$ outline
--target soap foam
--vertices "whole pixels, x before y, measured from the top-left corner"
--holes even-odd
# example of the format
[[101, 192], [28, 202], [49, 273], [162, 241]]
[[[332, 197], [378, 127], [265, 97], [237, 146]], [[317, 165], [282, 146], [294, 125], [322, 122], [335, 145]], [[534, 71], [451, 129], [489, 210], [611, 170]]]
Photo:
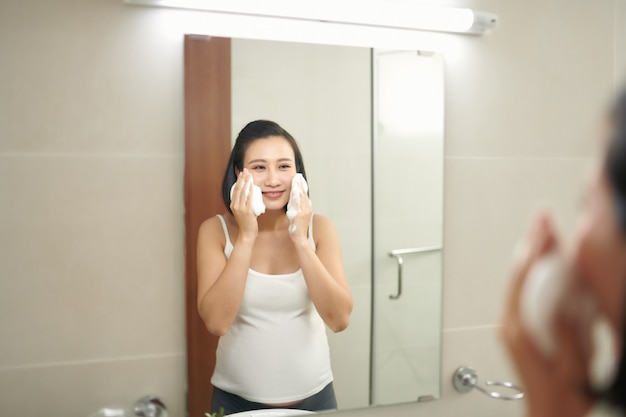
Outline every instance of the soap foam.
[[290, 198], [287, 206], [287, 210], [286, 214], [289, 220], [289, 233], [293, 233], [296, 231], [295, 218], [300, 211], [300, 195], [302, 192], [307, 193], [308, 191], [308, 185], [306, 181], [301, 173], [297, 173], [293, 178], [292, 181], [290, 194]]
[[[530, 270], [520, 296], [520, 313], [522, 324], [543, 354], [550, 358], [556, 354], [556, 344], [553, 332], [556, 318], [559, 311], [572, 320], [580, 324], [581, 328], [590, 325], [591, 320], [595, 314], [595, 304], [589, 295], [576, 287], [573, 278], [573, 271], [561, 255], [554, 251], [539, 258]], [[581, 337], [585, 336], [581, 332]]]
[[[251, 181], [247, 181], [245, 185], [244, 198], [247, 199], [251, 189], [252, 191], [252, 208], [254, 213], [257, 217], [265, 212], [266, 208], [263, 201], [262, 192], [261, 188], [257, 186]], [[230, 195], [231, 201], [236, 184], [233, 184], [230, 191]]]

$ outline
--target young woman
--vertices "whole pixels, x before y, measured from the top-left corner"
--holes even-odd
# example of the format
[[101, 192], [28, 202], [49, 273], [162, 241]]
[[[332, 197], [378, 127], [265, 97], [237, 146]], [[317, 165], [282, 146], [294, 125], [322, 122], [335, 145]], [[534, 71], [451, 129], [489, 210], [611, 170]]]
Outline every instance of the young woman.
[[[513, 268], [513, 281], [503, 321], [502, 334], [526, 391], [527, 417], [555, 417], [559, 416], [578, 417], [594, 415], [626, 415], [626, 89], [616, 103], [609, 125], [609, 140], [602, 157], [598, 161], [586, 189], [585, 203], [574, 238], [567, 250], [563, 249], [548, 214], [539, 214], [531, 225], [522, 251]], [[581, 342], [580, 325], [569, 316], [559, 315], [552, 328], [556, 344], [556, 354], [550, 358], [545, 357], [530, 338], [520, 319], [520, 294], [531, 266], [544, 254], [554, 250], [562, 251], [573, 267], [575, 284], [592, 297], [600, 313], [609, 323], [615, 338], [615, 377], [609, 389], [598, 391], [592, 387], [589, 374], [591, 336], [590, 329], [586, 328], [586, 341]]]
[[[223, 198], [229, 212], [206, 220], [199, 229], [198, 244], [198, 310], [209, 332], [220, 337], [217, 350], [216, 368], [212, 378], [214, 389], [211, 411], [217, 412], [222, 406], [227, 414], [262, 408], [289, 408], [317, 411], [337, 408], [325, 328], [338, 332], [347, 328], [353, 304], [345, 276], [339, 241], [335, 228], [329, 219], [312, 211], [308, 195], [302, 191], [294, 231], [290, 234], [286, 211], [293, 177], [299, 172], [306, 178], [302, 157], [294, 138], [275, 122], [260, 120], [247, 124], [237, 137], [223, 181]], [[266, 211], [257, 217], [252, 208], [252, 192], [247, 192], [250, 180], [261, 189]]]

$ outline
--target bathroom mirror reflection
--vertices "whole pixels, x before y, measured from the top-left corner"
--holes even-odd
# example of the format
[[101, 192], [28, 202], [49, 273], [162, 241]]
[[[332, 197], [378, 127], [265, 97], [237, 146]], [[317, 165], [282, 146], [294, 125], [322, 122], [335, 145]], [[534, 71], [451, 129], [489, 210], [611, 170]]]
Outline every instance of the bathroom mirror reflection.
[[[325, 215], [333, 221], [340, 238], [345, 269], [354, 304], [349, 327], [341, 333], [328, 332], [335, 391], [339, 410], [408, 402], [438, 397], [440, 384], [441, 267], [443, 200], [443, 59], [440, 55], [413, 51], [383, 51], [366, 48], [243, 39], [231, 39], [229, 48], [231, 89], [230, 140], [234, 139], [243, 126], [251, 120], [264, 119], [276, 121], [295, 137], [303, 154], [314, 212]], [[409, 248], [431, 248], [422, 254], [391, 256], [391, 251]], [[187, 361], [189, 370], [199, 365], [192, 359]], [[188, 346], [197, 339], [188, 334]]]

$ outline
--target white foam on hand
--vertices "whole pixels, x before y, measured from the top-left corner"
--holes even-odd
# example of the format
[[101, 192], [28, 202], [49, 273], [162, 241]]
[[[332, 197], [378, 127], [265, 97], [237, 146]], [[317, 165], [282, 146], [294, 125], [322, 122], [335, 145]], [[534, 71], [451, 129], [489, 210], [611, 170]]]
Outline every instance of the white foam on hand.
[[520, 295], [520, 317], [524, 328], [530, 335], [542, 353], [549, 357], [553, 355], [556, 348], [553, 333], [554, 321], [558, 307], [561, 303], [565, 293], [568, 279], [567, 269], [563, 260], [557, 253], [553, 252], [538, 259], [529, 272]]
[[[574, 281], [574, 273], [572, 267], [567, 263], [562, 255], [554, 251], [539, 259], [531, 268], [520, 295], [520, 317], [524, 328], [533, 339], [537, 346], [546, 357], [551, 358], [556, 354], [556, 344], [554, 330], [556, 317], [559, 312], [572, 321], [582, 330], [590, 327], [597, 311], [596, 304], [590, 295], [582, 290]], [[581, 338], [580, 343], [584, 343], [585, 335], [582, 331], [578, 333]]]
[[[258, 217], [259, 215], [264, 213], [266, 208], [263, 201], [262, 192], [261, 188], [257, 186], [251, 181], [246, 181], [244, 194], [244, 198], [247, 199], [251, 189], [252, 191], [252, 199], [251, 203], [254, 214]], [[230, 191], [230, 195], [231, 201], [236, 184], [233, 184]]]
[[295, 218], [300, 211], [300, 197], [301, 193], [308, 193], [308, 185], [306, 181], [301, 173], [297, 173], [293, 178], [292, 181], [290, 194], [290, 198], [287, 205], [287, 210], [286, 214], [290, 222], [289, 227], [289, 233], [293, 233], [296, 231]]

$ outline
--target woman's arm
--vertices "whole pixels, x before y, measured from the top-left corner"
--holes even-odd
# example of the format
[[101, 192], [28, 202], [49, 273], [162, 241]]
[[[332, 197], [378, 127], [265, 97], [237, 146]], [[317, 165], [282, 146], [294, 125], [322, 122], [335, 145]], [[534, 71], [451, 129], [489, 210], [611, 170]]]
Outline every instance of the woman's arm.
[[294, 241], [305, 280], [312, 300], [318, 312], [328, 327], [334, 332], [340, 332], [348, 326], [353, 304], [352, 298], [345, 275], [339, 239], [333, 224], [328, 218], [320, 215], [315, 215], [313, 221], [314, 236], [316, 240], [316, 248], [315, 252], [304, 235]]
[[220, 237], [223, 233], [220, 221], [216, 216], [203, 222], [198, 232], [197, 257], [198, 287], [198, 311], [210, 333], [219, 336], [223, 335], [234, 321], [242, 300], [254, 241], [237, 241], [229, 259], [226, 259]]
[[[251, 206], [251, 191], [246, 199], [244, 190], [247, 186], [245, 181], [238, 180], [230, 206], [239, 227], [237, 238], [233, 245], [233, 251], [227, 260], [224, 252], [223, 239], [224, 233], [220, 220], [216, 217], [205, 220], [199, 228], [197, 248], [198, 295], [197, 301], [199, 313], [210, 333], [219, 336], [225, 334], [235, 320], [242, 301], [252, 254], [252, 249], [258, 233], [258, 223]], [[250, 174], [244, 171], [243, 178], [241, 174], [238, 178], [251, 180]]]

